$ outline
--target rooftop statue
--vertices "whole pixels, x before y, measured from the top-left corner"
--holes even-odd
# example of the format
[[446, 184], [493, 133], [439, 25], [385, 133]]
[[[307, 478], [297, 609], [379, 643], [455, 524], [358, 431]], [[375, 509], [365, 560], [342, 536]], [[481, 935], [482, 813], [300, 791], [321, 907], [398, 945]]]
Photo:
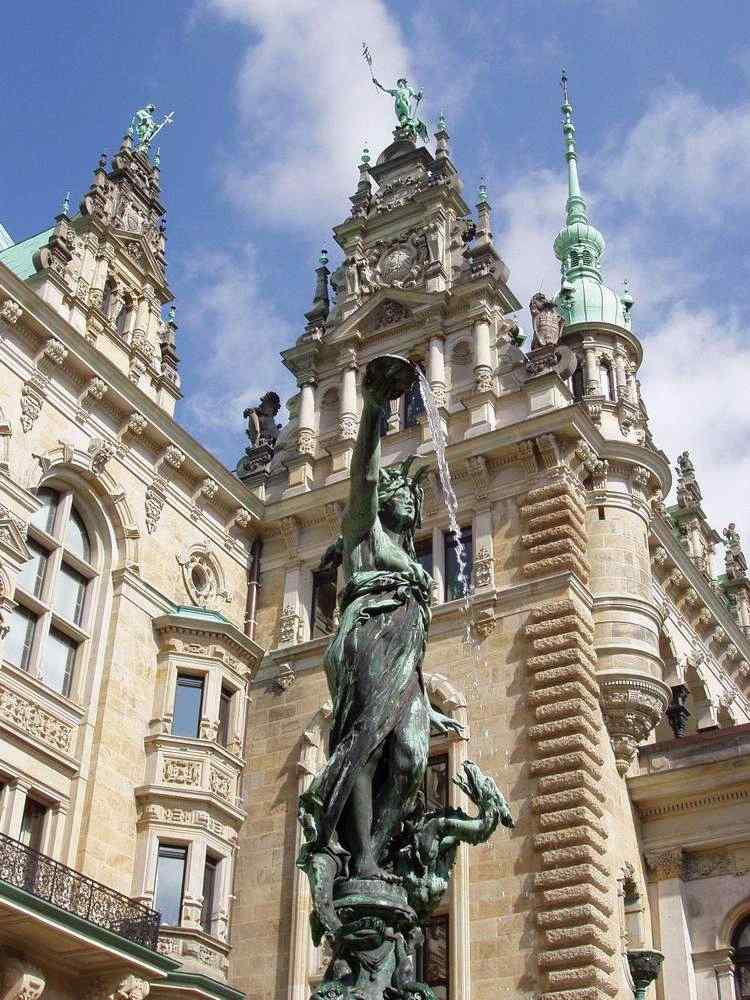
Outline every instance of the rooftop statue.
[[274, 421], [280, 409], [281, 403], [277, 392], [269, 391], [263, 395], [258, 406], [246, 408], [243, 412], [243, 418], [248, 420], [246, 431], [251, 447], [266, 445], [274, 446], [282, 426]]
[[375, 86], [395, 99], [394, 109], [400, 128], [410, 133], [414, 138], [419, 137], [425, 143], [428, 138], [428, 132], [426, 124], [417, 115], [418, 106], [423, 96], [422, 91], [414, 91], [409, 85], [407, 79], [403, 77], [398, 79], [394, 89], [385, 88], [375, 77], [372, 66], [372, 59], [366, 44], [363, 44], [363, 55], [370, 69], [372, 80]]
[[157, 134], [167, 125], [174, 122], [174, 112], [171, 112], [163, 118], [161, 122], [157, 124], [154, 119], [155, 105], [150, 103], [143, 108], [136, 111], [131, 120], [129, 131], [136, 144], [136, 148], [148, 150], [151, 143]]
[[311, 927], [316, 943], [327, 937], [334, 955], [314, 999], [345, 998], [363, 1000], [434, 1000], [431, 989], [416, 981], [415, 955], [423, 923], [443, 896], [460, 842], [479, 843], [488, 839], [499, 824], [513, 825], [508, 807], [493, 781], [469, 761], [458, 783], [478, 808], [475, 819], [460, 810], [426, 810], [421, 790], [428, 760], [430, 731], [461, 735], [461, 724], [433, 709], [427, 696], [422, 671], [430, 619], [432, 579], [416, 559], [414, 536], [420, 523], [423, 494], [420, 471], [410, 475], [411, 458], [391, 468], [381, 468], [381, 423], [388, 400], [399, 398], [417, 379], [417, 368], [402, 358], [384, 355], [368, 363], [363, 385], [364, 404], [351, 466], [350, 494], [339, 540], [325, 554], [324, 565], [344, 564], [339, 625], [323, 660], [333, 706], [328, 760], [299, 801], [299, 814], [306, 840], [297, 862], [310, 878], [313, 902]]
[[747, 575], [747, 561], [741, 546], [741, 541], [734, 522], [731, 522], [723, 532], [726, 547], [725, 558], [726, 574], [729, 579], [739, 579]]

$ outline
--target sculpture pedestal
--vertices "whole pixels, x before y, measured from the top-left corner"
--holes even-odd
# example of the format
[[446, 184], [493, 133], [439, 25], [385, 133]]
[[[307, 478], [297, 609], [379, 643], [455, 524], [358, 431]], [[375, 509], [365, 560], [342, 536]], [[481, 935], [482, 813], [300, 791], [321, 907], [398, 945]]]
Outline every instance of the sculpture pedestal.
[[422, 941], [416, 913], [408, 904], [405, 890], [400, 885], [383, 880], [354, 878], [339, 882], [334, 886], [334, 909], [342, 924], [333, 941], [333, 955], [325, 978], [313, 995], [312, 1000], [398, 1000], [433, 1000], [433, 993], [427, 986], [415, 982], [414, 949]]

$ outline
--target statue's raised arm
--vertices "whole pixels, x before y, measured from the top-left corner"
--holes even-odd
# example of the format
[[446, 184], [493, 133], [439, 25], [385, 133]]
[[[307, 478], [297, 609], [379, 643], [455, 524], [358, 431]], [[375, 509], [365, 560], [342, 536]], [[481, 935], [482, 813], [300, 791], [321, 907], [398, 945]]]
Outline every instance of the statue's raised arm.
[[406, 78], [402, 77], [397, 80], [395, 89], [385, 88], [373, 75], [372, 79], [375, 86], [395, 99], [394, 109], [400, 128], [415, 138], [419, 137], [426, 142], [428, 135], [426, 123], [417, 116], [417, 107], [423, 96], [421, 90], [415, 91], [410, 87]]

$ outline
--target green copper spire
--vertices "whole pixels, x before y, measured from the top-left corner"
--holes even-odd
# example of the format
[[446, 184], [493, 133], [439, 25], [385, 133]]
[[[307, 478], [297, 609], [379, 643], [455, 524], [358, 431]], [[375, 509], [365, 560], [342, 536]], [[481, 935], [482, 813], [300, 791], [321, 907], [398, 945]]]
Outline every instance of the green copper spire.
[[563, 69], [561, 80], [563, 98], [561, 111], [568, 179], [568, 195], [566, 203], [566, 224], [554, 240], [554, 251], [561, 264], [562, 282], [557, 304], [567, 326], [585, 322], [610, 324], [629, 327], [629, 315], [632, 299], [626, 291], [625, 302], [602, 282], [600, 259], [605, 249], [605, 241], [600, 231], [589, 222], [586, 203], [582, 194], [579, 180], [573, 109], [568, 93], [568, 77]]

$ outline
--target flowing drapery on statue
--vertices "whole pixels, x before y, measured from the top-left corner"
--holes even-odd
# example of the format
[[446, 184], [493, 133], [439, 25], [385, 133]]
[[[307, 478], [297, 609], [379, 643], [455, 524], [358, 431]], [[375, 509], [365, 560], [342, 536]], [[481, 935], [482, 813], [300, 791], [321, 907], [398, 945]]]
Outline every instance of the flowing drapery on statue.
[[363, 384], [364, 404], [352, 462], [349, 503], [342, 522], [342, 535], [324, 557], [324, 563], [343, 563], [345, 584], [340, 599], [340, 620], [324, 660], [333, 706], [328, 761], [300, 799], [299, 813], [306, 840], [297, 862], [310, 878], [313, 901], [312, 930], [316, 942], [327, 934], [335, 955], [315, 998], [345, 997], [375, 1000], [431, 996], [429, 989], [415, 981], [415, 952], [421, 936], [420, 926], [445, 890], [459, 843], [487, 840], [499, 822], [512, 825], [508, 809], [495, 784], [470, 763], [460, 785], [478, 806], [480, 815], [473, 820], [460, 810], [425, 811], [421, 790], [428, 758], [430, 731], [461, 733], [458, 723], [433, 709], [427, 697], [421, 672], [430, 621], [431, 578], [416, 559], [413, 536], [420, 523], [423, 492], [419, 482], [423, 470], [410, 476], [411, 459], [387, 470], [380, 467], [382, 416], [385, 403], [402, 395], [418, 376], [417, 368], [401, 358], [386, 355], [369, 363]]

